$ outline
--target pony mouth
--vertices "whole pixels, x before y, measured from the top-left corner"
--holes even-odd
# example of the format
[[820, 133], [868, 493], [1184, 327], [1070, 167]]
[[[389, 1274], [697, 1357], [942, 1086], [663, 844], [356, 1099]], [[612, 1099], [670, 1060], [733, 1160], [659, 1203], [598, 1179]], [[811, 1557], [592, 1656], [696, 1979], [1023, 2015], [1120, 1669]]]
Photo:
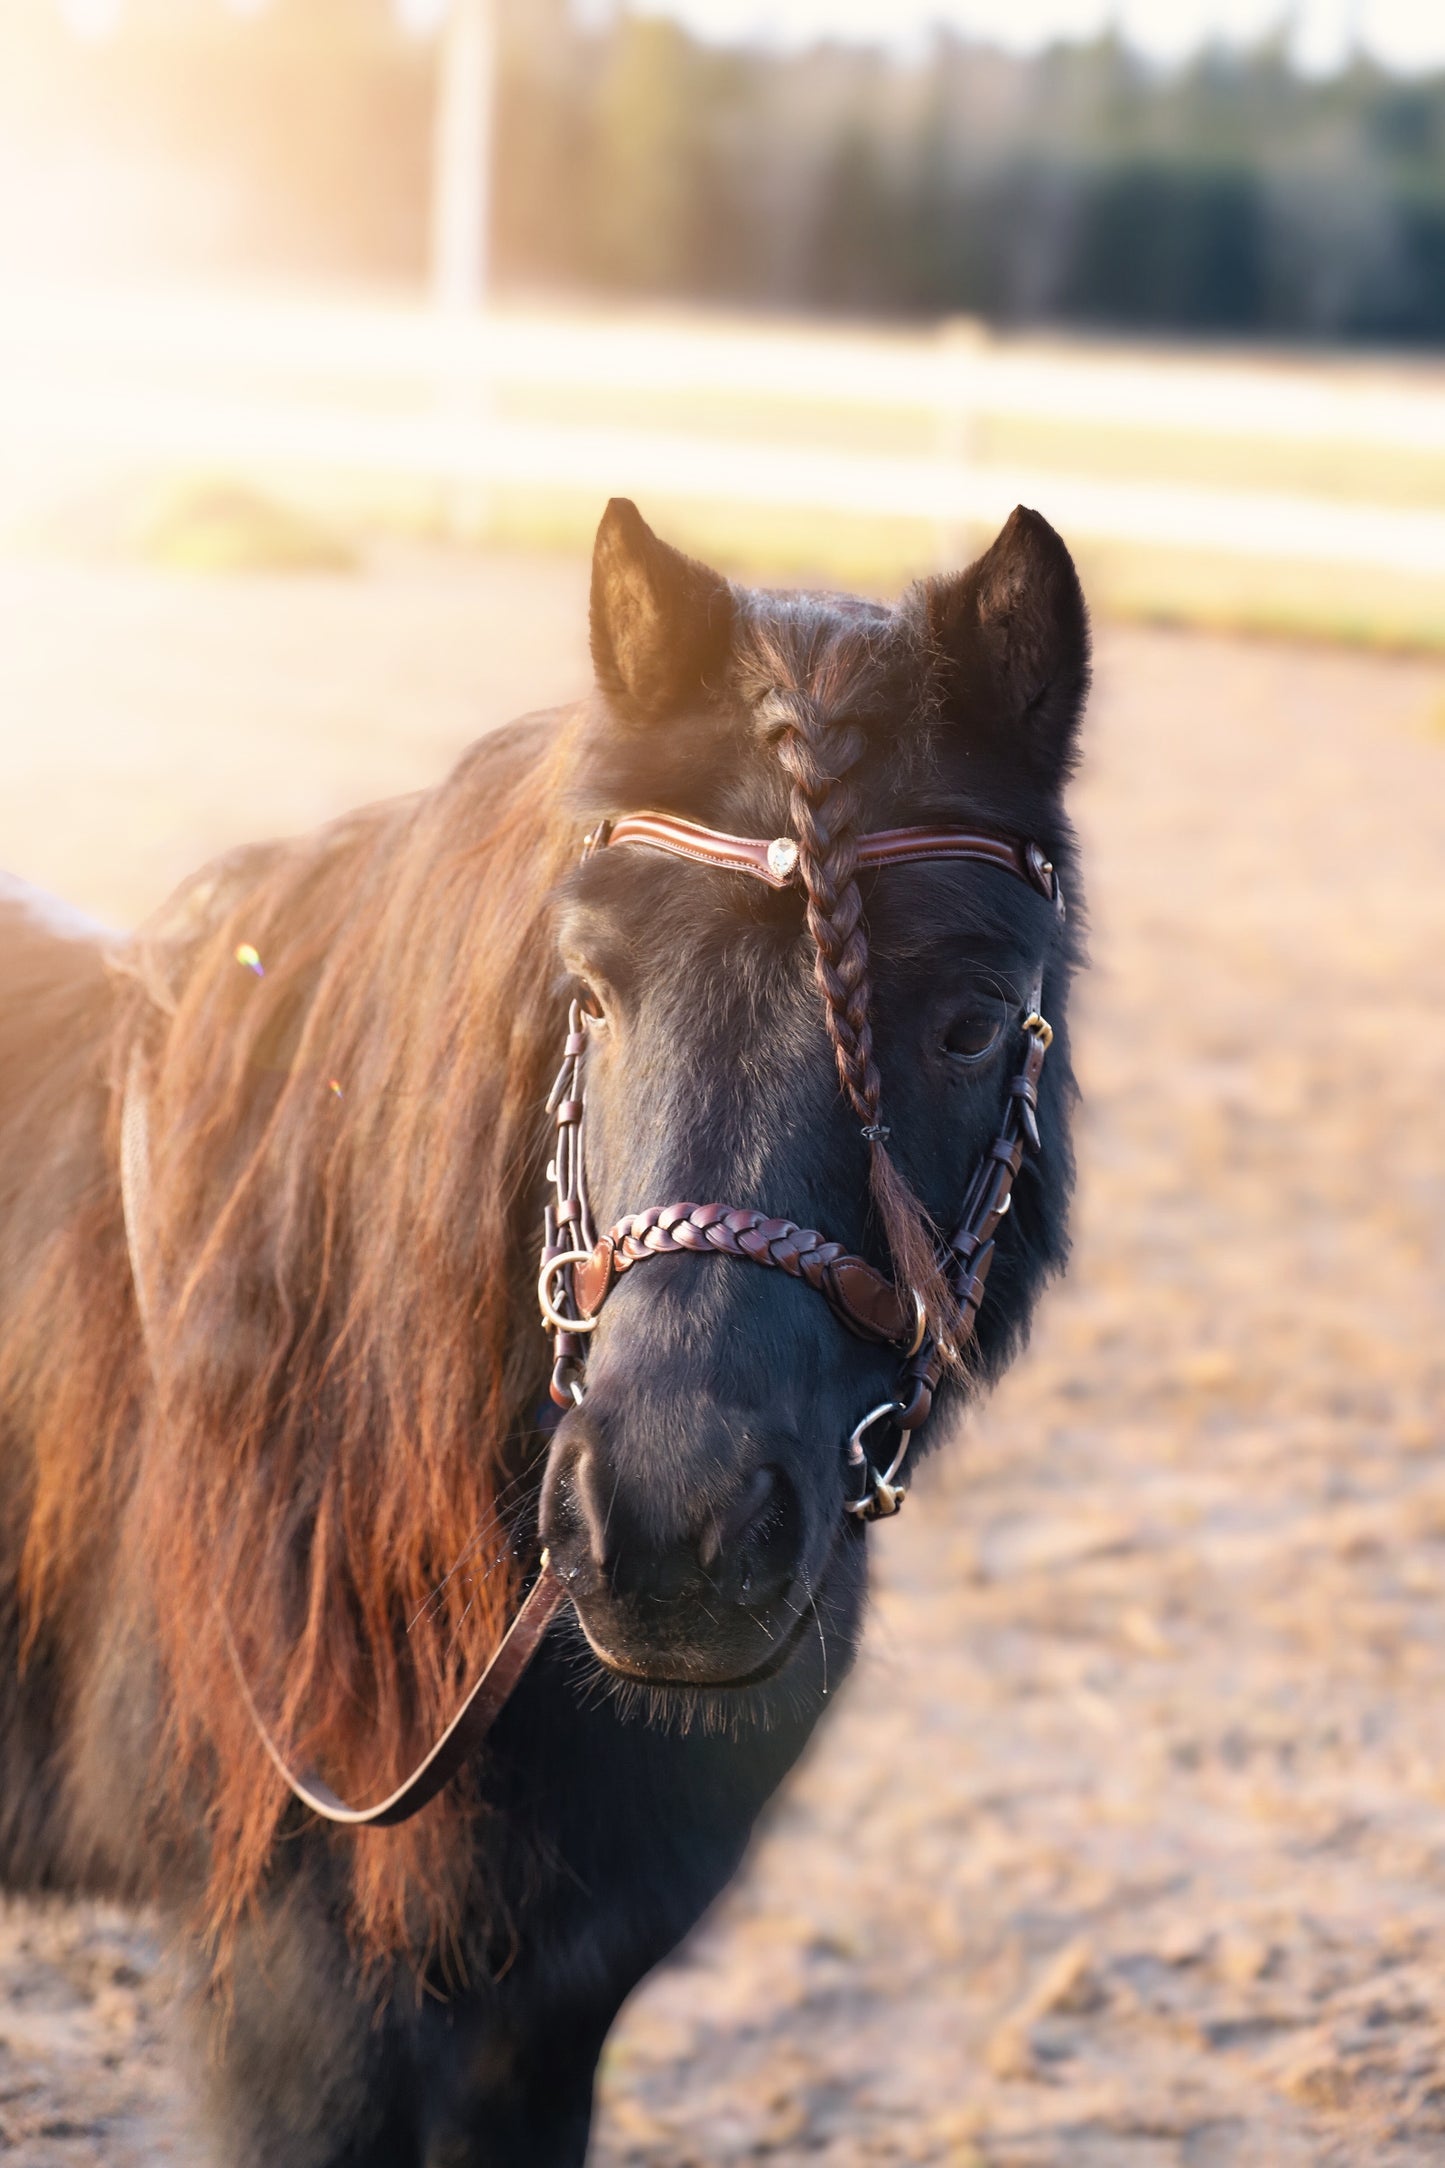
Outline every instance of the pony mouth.
[[741, 1672], [720, 1674], [700, 1668], [682, 1668], [676, 1655], [661, 1653], [653, 1663], [610, 1649], [596, 1636], [574, 1601], [573, 1614], [590, 1651], [609, 1674], [628, 1683], [662, 1689], [735, 1692], [766, 1683], [784, 1669], [813, 1625], [812, 1602], [795, 1611], [786, 1632], [774, 1638], [760, 1662]]

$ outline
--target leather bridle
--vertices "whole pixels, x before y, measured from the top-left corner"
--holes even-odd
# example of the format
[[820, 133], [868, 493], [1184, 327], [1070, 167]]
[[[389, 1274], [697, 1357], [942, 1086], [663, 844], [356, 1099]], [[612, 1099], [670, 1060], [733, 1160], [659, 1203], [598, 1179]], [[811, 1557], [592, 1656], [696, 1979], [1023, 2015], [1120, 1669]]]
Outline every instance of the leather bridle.
[[[672, 1254], [728, 1256], [786, 1272], [822, 1295], [843, 1326], [867, 1342], [897, 1347], [901, 1363], [894, 1396], [863, 1415], [848, 1439], [845, 1464], [861, 1487], [845, 1501], [845, 1513], [862, 1522], [896, 1513], [905, 1493], [898, 1477], [913, 1435], [927, 1418], [945, 1363], [963, 1351], [940, 1347], [927, 1329], [922, 1301], [820, 1233], [742, 1206], [678, 1203], [632, 1213], [599, 1238], [588, 1210], [583, 1156], [584, 1060], [594, 1020], [575, 999], [570, 1008], [563, 1063], [547, 1105], [557, 1124], [538, 1287], [544, 1323], [554, 1336], [553, 1401], [566, 1408], [583, 1400], [586, 1343], [617, 1280], [647, 1258]], [[348, 1805], [320, 1777], [293, 1770], [256, 1706], [227, 1618], [217, 1615], [245, 1705], [266, 1754], [295, 1797], [325, 1821], [353, 1828], [400, 1825], [422, 1810], [482, 1745], [543, 1640], [567, 1592], [544, 1549], [537, 1576], [503, 1640], [440, 1740], [402, 1783], [369, 1809]], [[1041, 982], [1018, 1014], [1024, 1049], [1010, 1084], [998, 1134], [976, 1168], [942, 1266], [963, 1319], [962, 1340], [971, 1338], [1003, 1219], [1026, 1152], [1039, 1149], [1037, 1085], [1053, 1030], [1040, 1012]], [[800, 853], [794, 840], [732, 837], [665, 814], [642, 813], [599, 824], [584, 840], [583, 861], [602, 849], [629, 844], [750, 875], [779, 890], [798, 882]], [[1056, 871], [1037, 844], [961, 827], [913, 827], [874, 832], [857, 840], [858, 867], [961, 859], [1000, 868], [1026, 882], [1065, 913]], [[149, 1112], [143, 1061], [137, 1048], [130, 1061], [121, 1110], [120, 1171], [126, 1239], [143, 1338], [154, 1362], [155, 1332], [145, 1255], [150, 1179]], [[865, 1450], [867, 1434], [887, 1422], [899, 1435], [891, 1460], [881, 1474]], [[553, 1290], [574, 1304], [570, 1315], [558, 1309]]]
[[[632, 1213], [598, 1236], [588, 1204], [584, 1166], [585, 1056], [599, 1019], [578, 1000], [571, 1003], [563, 1061], [547, 1105], [557, 1126], [537, 1288], [543, 1321], [555, 1338], [551, 1398], [563, 1408], [583, 1400], [586, 1342], [619, 1279], [638, 1264], [659, 1255], [727, 1256], [784, 1271], [819, 1293], [842, 1324], [860, 1339], [897, 1348], [902, 1359], [893, 1397], [864, 1414], [847, 1441], [846, 1461], [860, 1488], [843, 1502], [846, 1514], [864, 1522], [896, 1513], [906, 1492], [898, 1478], [913, 1435], [925, 1423], [946, 1364], [958, 1360], [974, 1331], [1001, 1225], [1026, 1151], [1039, 1149], [1037, 1084], [1053, 1033], [1041, 1010], [1041, 980], [1019, 1012], [1022, 1054], [1009, 1086], [1000, 1129], [975, 1171], [941, 1265], [961, 1317], [960, 1345], [943, 1346], [928, 1328], [922, 1299], [821, 1233], [747, 1207], [679, 1202]], [[629, 844], [747, 874], [778, 890], [800, 882], [800, 854], [795, 840], [736, 837], [648, 811], [601, 823], [584, 839], [583, 863], [603, 849]], [[1064, 916], [1063, 894], [1054, 867], [1038, 845], [982, 830], [918, 826], [871, 832], [855, 845], [859, 868], [962, 859], [1002, 869], [1036, 889]], [[864, 1448], [868, 1432], [887, 1423], [899, 1434], [890, 1462], [881, 1473]]]

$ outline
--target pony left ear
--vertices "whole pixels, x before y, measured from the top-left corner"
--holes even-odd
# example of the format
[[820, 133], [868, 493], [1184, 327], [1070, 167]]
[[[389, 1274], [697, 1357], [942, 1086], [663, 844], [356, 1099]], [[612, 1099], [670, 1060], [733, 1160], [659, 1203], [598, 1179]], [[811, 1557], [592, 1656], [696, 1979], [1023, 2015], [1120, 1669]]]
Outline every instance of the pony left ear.
[[919, 594], [939, 675], [944, 713], [971, 727], [988, 720], [1043, 780], [1058, 780], [1071, 769], [1090, 670], [1090, 641], [1087, 611], [1074, 563], [1060, 536], [1040, 514], [1020, 505], [985, 554], [959, 576], [923, 582]]
[[728, 651], [732, 624], [732, 595], [723, 577], [658, 539], [629, 499], [610, 500], [598, 529], [593, 556], [590, 605], [591, 650], [598, 684], [618, 708], [638, 721], [657, 720], [703, 692], [715, 680]]

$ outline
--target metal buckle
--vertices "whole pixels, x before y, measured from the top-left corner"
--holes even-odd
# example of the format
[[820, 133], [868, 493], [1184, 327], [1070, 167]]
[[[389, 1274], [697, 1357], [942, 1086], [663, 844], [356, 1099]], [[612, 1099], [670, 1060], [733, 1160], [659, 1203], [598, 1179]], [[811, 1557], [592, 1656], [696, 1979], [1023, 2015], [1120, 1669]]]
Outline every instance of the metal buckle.
[[565, 1410], [569, 1396], [574, 1406], [581, 1406], [585, 1397], [585, 1385], [579, 1373], [581, 1368], [580, 1358], [573, 1356], [562, 1356], [554, 1363], [550, 1383], [549, 1394], [553, 1404]]
[[869, 1460], [863, 1445], [863, 1438], [874, 1425], [886, 1419], [898, 1420], [906, 1411], [902, 1402], [892, 1399], [878, 1405], [862, 1418], [850, 1435], [846, 1455], [848, 1466], [863, 1470], [864, 1490], [860, 1498], [844, 1500], [844, 1512], [865, 1522], [891, 1516], [899, 1510], [906, 1495], [906, 1487], [894, 1481], [911, 1443], [911, 1432], [901, 1432], [899, 1447], [886, 1471], [881, 1476]]

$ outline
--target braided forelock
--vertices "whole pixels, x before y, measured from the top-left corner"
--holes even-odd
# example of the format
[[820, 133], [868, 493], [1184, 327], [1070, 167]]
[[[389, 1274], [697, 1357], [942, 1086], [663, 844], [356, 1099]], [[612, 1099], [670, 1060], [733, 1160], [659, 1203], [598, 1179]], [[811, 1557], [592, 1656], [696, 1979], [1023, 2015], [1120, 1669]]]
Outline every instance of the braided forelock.
[[882, 1086], [873, 1046], [868, 938], [857, 874], [857, 846], [862, 802], [854, 774], [868, 746], [867, 732], [857, 716], [829, 712], [846, 690], [856, 702], [876, 659], [865, 631], [855, 627], [805, 658], [791, 656], [785, 643], [760, 626], [754, 635], [761, 660], [773, 681], [758, 707], [763, 720], [777, 730], [777, 753], [790, 785], [790, 827], [799, 849], [799, 869], [806, 895], [806, 920], [814, 950], [814, 971], [842, 1090], [859, 1119], [869, 1145], [871, 1195], [882, 1222], [897, 1276], [922, 1299], [934, 1338], [946, 1349], [960, 1344], [960, 1312], [938, 1264], [938, 1237], [930, 1217], [887, 1151], [881, 1114]]

